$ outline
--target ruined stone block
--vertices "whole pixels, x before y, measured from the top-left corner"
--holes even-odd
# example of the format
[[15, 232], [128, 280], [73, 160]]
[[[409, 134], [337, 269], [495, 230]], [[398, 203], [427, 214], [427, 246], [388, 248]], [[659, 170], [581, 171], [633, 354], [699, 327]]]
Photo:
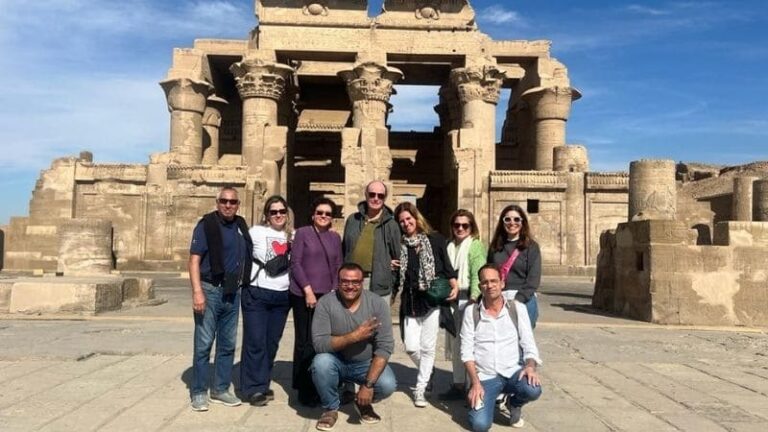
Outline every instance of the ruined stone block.
[[140, 302], [145, 302], [155, 298], [154, 289], [154, 280], [150, 278], [126, 278], [122, 287], [122, 297], [123, 301]]
[[9, 313], [50, 313], [65, 312], [95, 314], [106, 311], [120, 309], [122, 302], [122, 288], [123, 280], [119, 278], [87, 279], [69, 278], [56, 278], [54, 279], [26, 279], [17, 281], [13, 284], [9, 307]]

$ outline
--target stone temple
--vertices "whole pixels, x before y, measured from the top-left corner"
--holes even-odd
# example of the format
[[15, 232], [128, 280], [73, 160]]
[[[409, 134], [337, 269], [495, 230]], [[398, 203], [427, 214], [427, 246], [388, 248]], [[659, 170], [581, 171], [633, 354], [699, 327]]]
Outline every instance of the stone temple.
[[[202, 214], [212, 209], [216, 192], [225, 184], [239, 189], [242, 215], [250, 222], [259, 221], [262, 202], [272, 193], [286, 196], [299, 226], [309, 219], [309, 202], [324, 195], [338, 203], [337, 226], [355, 209], [367, 181], [385, 179], [391, 191], [388, 205], [414, 199], [433, 225], [446, 233], [450, 213], [458, 207], [474, 211], [486, 241], [501, 209], [512, 202], [526, 209], [542, 251], [546, 274], [593, 274], [599, 267], [598, 281], [613, 281], [600, 287], [598, 306], [647, 320], [655, 320], [646, 297], [640, 312], [626, 305], [622, 291], [628, 285], [616, 282], [614, 266], [627, 267], [613, 252], [601, 252], [601, 234], [633, 219], [676, 221], [685, 241], [698, 248], [745, 237], [743, 231], [716, 230], [718, 223], [737, 219], [766, 230], [759, 220], [768, 220], [768, 187], [755, 180], [768, 177], [764, 164], [730, 168], [638, 161], [639, 174], [590, 172], [586, 148], [566, 142], [566, 125], [573, 103], [582, 96], [569, 80], [567, 68], [550, 55], [550, 41], [496, 41], [478, 30], [469, 0], [385, 0], [382, 13], [370, 18], [366, 0], [255, 0], [258, 25], [244, 40], [197, 39], [191, 47], [174, 49], [171, 68], [160, 84], [170, 112], [170, 151], [151, 155], [147, 164], [95, 164], [90, 153], [58, 159], [41, 174], [31, 198], [29, 216], [15, 218], [2, 230], [3, 268], [64, 273], [82, 261], [72, 255], [72, 241], [99, 243], [99, 263], [118, 270], [184, 270], [192, 228]], [[396, 86], [432, 86], [436, 94], [438, 125], [426, 132], [392, 131], [387, 123]], [[748, 236], [759, 250], [768, 240], [761, 230]], [[496, 140], [496, 111], [505, 113], [500, 141]], [[498, 107], [502, 91], [509, 92], [508, 105]], [[613, 243], [603, 235], [603, 248], [620, 243], [618, 232]], [[749, 276], [761, 281], [765, 300], [765, 273]], [[634, 281], [648, 294], [648, 278]], [[693, 258], [683, 264], [694, 267], [703, 261]], [[631, 268], [643, 268], [633, 254]], [[76, 226], [85, 234], [80, 237], [71, 235]]]

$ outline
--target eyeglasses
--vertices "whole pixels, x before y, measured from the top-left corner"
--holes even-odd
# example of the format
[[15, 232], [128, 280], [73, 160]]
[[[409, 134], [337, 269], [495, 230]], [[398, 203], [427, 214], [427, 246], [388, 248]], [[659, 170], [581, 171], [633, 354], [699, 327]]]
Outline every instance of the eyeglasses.
[[379, 200], [383, 200], [387, 197], [386, 196], [384, 193], [368, 192], [367, 195], [369, 199], [373, 199], [378, 198]]
[[339, 284], [340, 286], [345, 287], [352, 287], [361, 286], [363, 282], [363, 280], [350, 280], [340, 279]]
[[286, 215], [288, 211], [284, 208], [280, 209], [270, 209], [269, 211], [269, 215], [272, 216], [282, 215]]
[[219, 204], [224, 205], [228, 204], [233, 206], [238, 205], [240, 201], [237, 199], [233, 199], [219, 198], [217, 201]]
[[332, 212], [319, 211], [315, 211], [315, 215], [317, 216], [324, 217], [330, 217], [332, 216]]
[[522, 218], [520, 217], [512, 217], [506, 216], [502, 219], [505, 224], [509, 224], [513, 222], [516, 223], [520, 223], [522, 222]]
[[470, 228], [470, 224], [466, 223], [454, 223], [453, 226], [454, 229], [459, 230], [457, 229], [467, 230]]

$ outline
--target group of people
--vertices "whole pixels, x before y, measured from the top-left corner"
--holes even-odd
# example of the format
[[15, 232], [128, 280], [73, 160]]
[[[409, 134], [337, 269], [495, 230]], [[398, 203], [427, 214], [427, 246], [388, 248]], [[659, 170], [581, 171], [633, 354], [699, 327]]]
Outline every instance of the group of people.
[[[434, 230], [414, 204], [405, 201], [392, 210], [384, 204], [389, 193], [384, 182], [374, 181], [365, 186], [365, 199], [346, 221], [342, 239], [331, 227], [336, 205], [325, 197], [313, 202], [311, 224], [293, 231], [288, 205], [281, 196], [267, 198], [261, 223], [250, 228], [237, 213], [240, 203], [236, 189], [224, 187], [217, 196], [215, 211], [205, 215], [194, 229], [190, 251], [189, 267], [195, 322], [193, 376], [190, 390], [193, 410], [206, 412], [209, 402], [237, 406], [242, 402], [230, 389], [239, 310], [242, 306], [243, 338], [240, 371], [240, 396], [254, 406], [264, 406], [275, 397], [270, 387], [272, 370], [288, 313], [292, 309], [295, 334], [292, 383], [301, 404], [324, 408], [315, 428], [330, 431], [336, 423], [340, 405], [353, 402], [362, 423], [378, 423], [381, 419], [371, 404], [394, 393], [397, 379], [387, 363], [395, 345], [389, 304], [400, 294], [400, 334], [406, 351], [418, 370], [412, 398], [415, 407], [426, 407], [432, 386], [437, 338], [441, 324], [455, 337], [448, 343], [453, 352], [453, 383], [442, 399], [467, 399], [471, 429], [486, 432], [491, 426], [497, 399], [505, 403], [510, 413], [510, 425], [522, 427], [521, 406], [539, 397], [542, 391], [536, 369], [541, 363], [533, 334], [538, 314], [536, 294], [541, 275], [541, 252], [533, 238], [525, 211], [514, 204], [503, 208], [488, 250], [479, 238], [479, 229], [472, 212], [460, 209], [451, 216], [448, 240]], [[208, 362], [215, 338], [216, 346], [214, 375], [209, 395]], [[436, 284], [443, 286], [448, 294], [436, 301], [430, 294]]]

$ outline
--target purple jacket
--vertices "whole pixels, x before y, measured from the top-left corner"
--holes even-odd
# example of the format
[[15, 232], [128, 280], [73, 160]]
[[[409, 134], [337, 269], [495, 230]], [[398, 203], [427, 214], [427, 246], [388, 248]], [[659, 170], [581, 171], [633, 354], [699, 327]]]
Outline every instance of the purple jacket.
[[[338, 233], [331, 231], [317, 233], [311, 225], [296, 230], [291, 250], [290, 293], [304, 297], [303, 287], [311, 285], [314, 293], [325, 294], [336, 288], [338, 280], [338, 270], [342, 263], [342, 256], [341, 239]], [[327, 267], [330, 261], [331, 268]]]

